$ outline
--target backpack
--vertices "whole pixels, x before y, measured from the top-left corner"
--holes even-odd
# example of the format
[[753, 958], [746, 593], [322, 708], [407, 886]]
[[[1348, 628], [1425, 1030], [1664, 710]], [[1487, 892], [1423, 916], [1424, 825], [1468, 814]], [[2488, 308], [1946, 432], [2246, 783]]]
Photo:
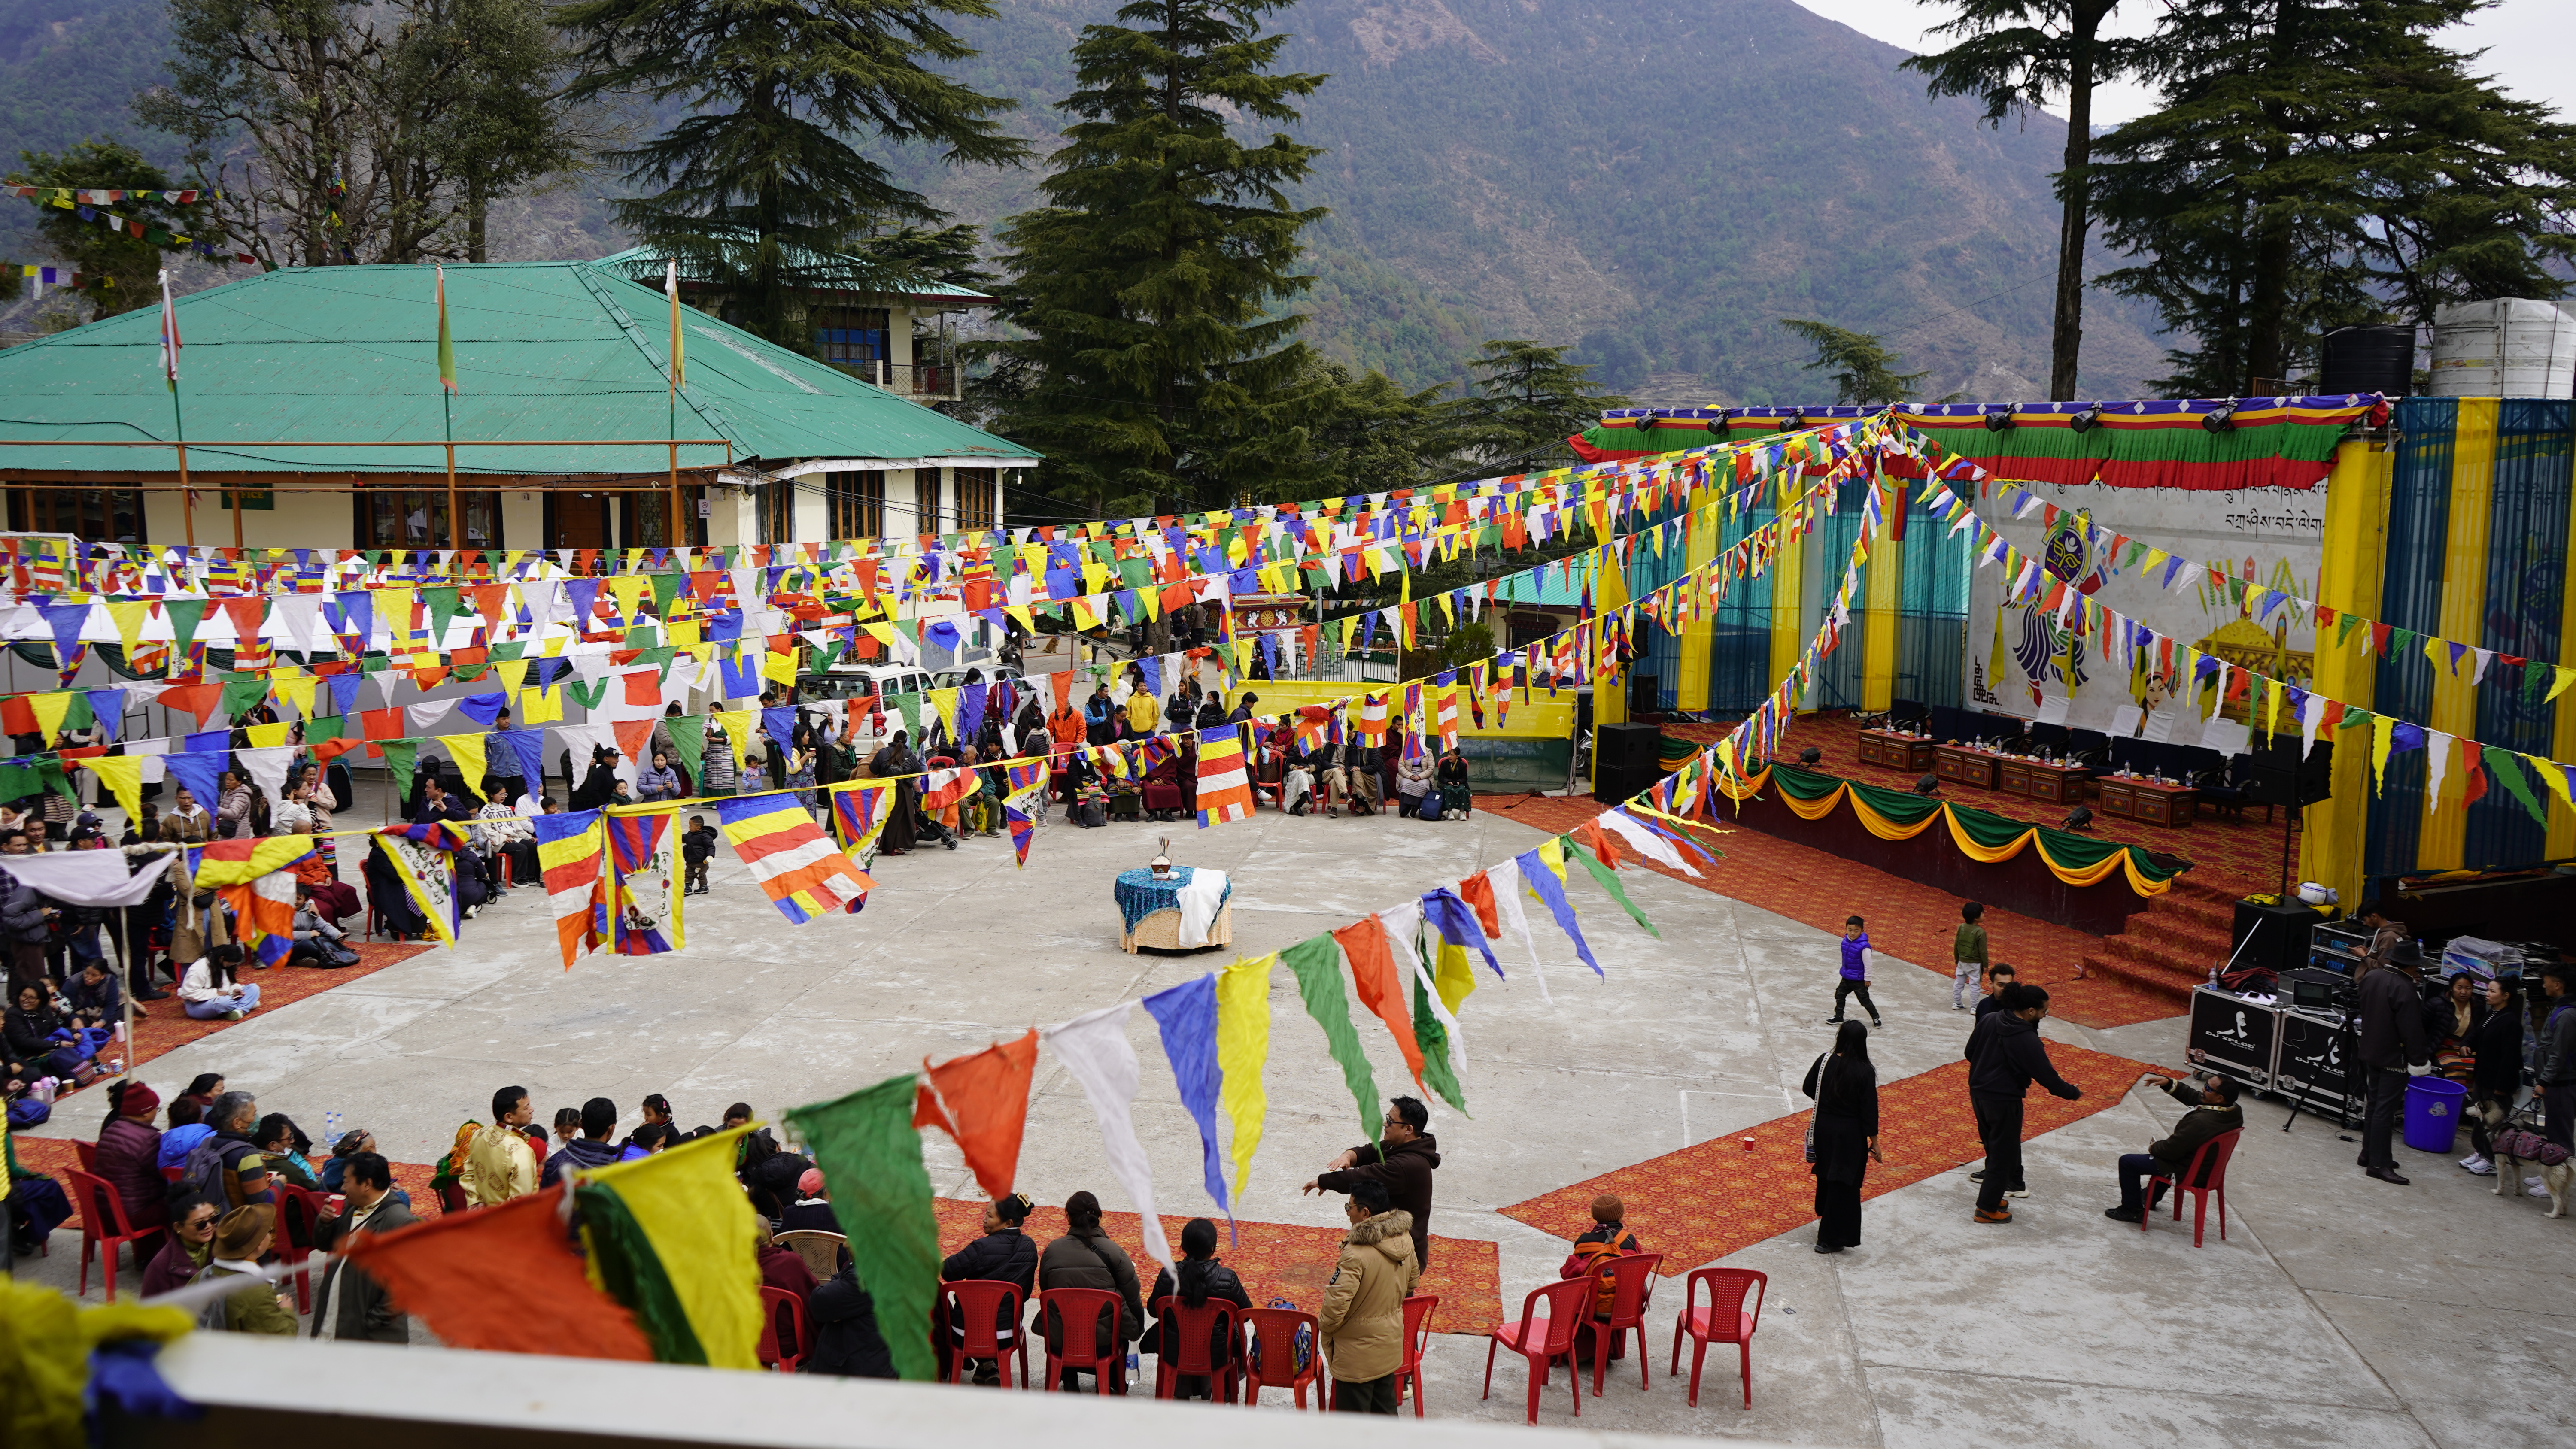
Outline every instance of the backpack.
[[1442, 797], [1437, 790], [1426, 791], [1416, 812], [1417, 818], [1426, 821], [1439, 821], [1442, 817], [1443, 806]]
[[[1634, 1249], [1624, 1249], [1618, 1240], [1575, 1244], [1571, 1256], [1579, 1259], [1598, 1282], [1594, 1312], [1597, 1317], [1605, 1317], [1612, 1311], [1616, 1292], [1616, 1277], [1609, 1269], [1610, 1262]], [[1623, 1231], [1620, 1236], [1633, 1244], [1633, 1239]]]
[[172, 1194], [174, 1200], [180, 1197], [209, 1193], [224, 1196], [222, 1183], [225, 1167], [221, 1150], [224, 1140], [218, 1135], [210, 1134], [191, 1147], [183, 1161], [181, 1173]]

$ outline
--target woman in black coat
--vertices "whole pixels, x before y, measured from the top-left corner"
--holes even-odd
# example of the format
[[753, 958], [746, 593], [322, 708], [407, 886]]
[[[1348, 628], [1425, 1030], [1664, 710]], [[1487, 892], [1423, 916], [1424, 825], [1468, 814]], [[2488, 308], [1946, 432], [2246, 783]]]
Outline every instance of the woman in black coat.
[[2509, 1111], [2519, 1093], [2524, 1062], [2524, 1014], [2517, 982], [2498, 977], [2484, 984], [2485, 1016], [2475, 1025], [2468, 1042], [2473, 1058], [2468, 1117], [2473, 1156], [2464, 1166], [2481, 1175], [2492, 1173], [2492, 1143], [2486, 1115], [2480, 1108], [2490, 1101]]
[[898, 1377], [890, 1353], [877, 1323], [871, 1294], [856, 1281], [853, 1268], [845, 1264], [835, 1277], [815, 1287], [808, 1306], [816, 1345], [803, 1365], [806, 1373], [890, 1379]]
[[1882, 1160], [1877, 1143], [1879, 1114], [1876, 1074], [1866, 1050], [1867, 1027], [1855, 1019], [1842, 1024], [1832, 1052], [1819, 1058], [1807, 1076], [1802, 1090], [1817, 1103], [1813, 1116], [1813, 1170], [1817, 1183], [1814, 1207], [1820, 1218], [1815, 1252], [1830, 1254], [1861, 1243], [1861, 1190], [1868, 1162]]

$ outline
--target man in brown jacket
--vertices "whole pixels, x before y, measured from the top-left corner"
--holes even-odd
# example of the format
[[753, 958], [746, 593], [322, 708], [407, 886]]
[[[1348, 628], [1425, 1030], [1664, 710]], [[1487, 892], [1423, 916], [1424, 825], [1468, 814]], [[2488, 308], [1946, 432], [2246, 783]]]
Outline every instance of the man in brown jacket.
[[1393, 1415], [1397, 1412], [1396, 1376], [1405, 1355], [1403, 1302], [1412, 1292], [1420, 1271], [1413, 1253], [1411, 1214], [1392, 1208], [1385, 1184], [1364, 1179], [1351, 1183], [1346, 1211], [1351, 1224], [1318, 1319], [1334, 1381], [1332, 1406], [1335, 1410]]

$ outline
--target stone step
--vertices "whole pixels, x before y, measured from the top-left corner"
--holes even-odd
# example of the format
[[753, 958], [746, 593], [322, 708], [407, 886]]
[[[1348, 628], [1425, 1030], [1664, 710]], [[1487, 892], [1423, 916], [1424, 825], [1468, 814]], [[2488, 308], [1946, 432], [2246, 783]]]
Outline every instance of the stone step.
[[2210, 966], [2224, 960], [2224, 952], [2212, 954], [2187, 944], [2132, 936], [2104, 938], [2097, 954], [2106, 958], [2126, 960], [2159, 967], [2178, 974], [2205, 979]]
[[2084, 974], [2115, 980], [2141, 993], [2174, 1002], [2178, 1011], [2187, 1009], [2194, 989], [2206, 980], [2206, 970], [2196, 974], [2182, 972], [2146, 962], [2121, 957], [2093, 954], [2083, 958]]

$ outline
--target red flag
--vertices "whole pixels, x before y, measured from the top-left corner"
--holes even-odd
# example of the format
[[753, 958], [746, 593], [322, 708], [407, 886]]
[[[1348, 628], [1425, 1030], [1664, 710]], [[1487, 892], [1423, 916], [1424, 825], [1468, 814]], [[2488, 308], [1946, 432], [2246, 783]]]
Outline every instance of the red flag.
[[559, 1186], [485, 1210], [446, 1216], [388, 1235], [357, 1234], [346, 1251], [349, 1260], [385, 1288], [399, 1311], [418, 1317], [447, 1345], [466, 1349], [652, 1362], [652, 1347], [628, 1310], [589, 1283], [583, 1257], [572, 1248], [558, 1213], [565, 1187]]
[[1481, 871], [1459, 882], [1460, 897], [1473, 907], [1488, 939], [1499, 940], [1502, 936], [1494, 890], [1487, 873]]
[[1013, 1191], [1037, 1049], [1038, 1034], [1033, 1028], [1023, 1037], [933, 1066], [925, 1056], [922, 1067], [929, 1080], [917, 1092], [914, 1127], [936, 1126], [958, 1143], [980, 1186], [996, 1202]]

